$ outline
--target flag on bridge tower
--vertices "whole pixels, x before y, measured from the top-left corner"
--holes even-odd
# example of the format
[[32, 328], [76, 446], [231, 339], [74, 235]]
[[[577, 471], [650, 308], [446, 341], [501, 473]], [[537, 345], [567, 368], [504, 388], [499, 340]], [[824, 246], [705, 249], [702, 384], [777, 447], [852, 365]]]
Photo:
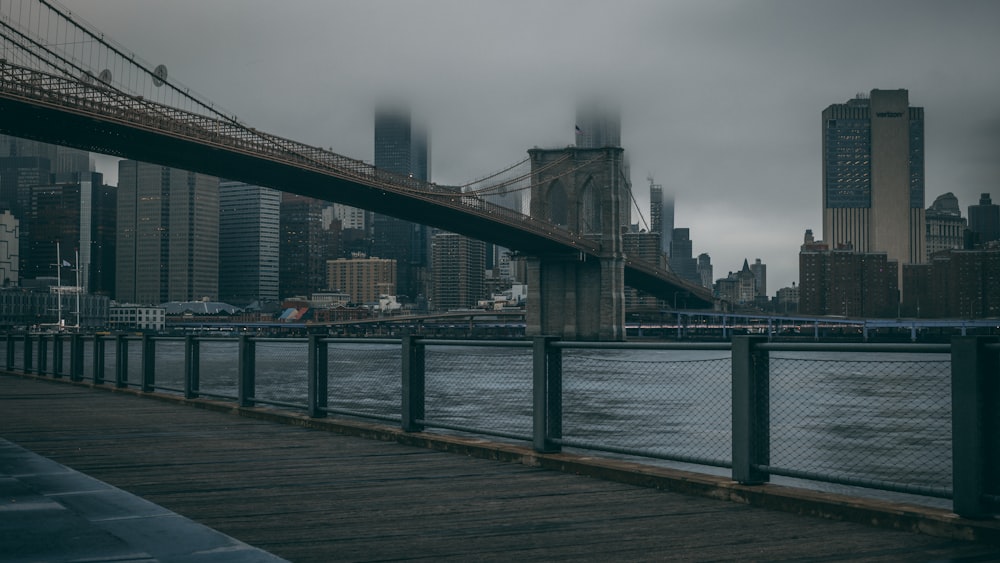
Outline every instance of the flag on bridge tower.
[[62, 266], [65, 267], [70, 267], [73, 265], [66, 260], [63, 260], [62, 262]]
[[575, 127], [575, 132], [577, 135], [581, 135], [583, 134], [583, 130], [577, 125]]

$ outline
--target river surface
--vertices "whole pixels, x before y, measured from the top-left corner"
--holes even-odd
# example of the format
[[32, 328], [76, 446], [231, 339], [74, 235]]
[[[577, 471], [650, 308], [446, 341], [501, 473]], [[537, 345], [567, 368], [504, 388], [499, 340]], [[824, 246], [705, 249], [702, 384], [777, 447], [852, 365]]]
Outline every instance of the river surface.
[[[770, 355], [770, 466], [837, 477], [939, 488], [951, 487], [951, 432], [950, 357], [942, 354], [864, 354], [775, 352]], [[727, 476], [731, 453], [731, 361], [729, 351], [563, 350], [563, 439], [574, 442], [675, 460], [657, 462]], [[426, 417], [429, 429], [436, 424], [499, 435], [508, 439], [530, 440], [532, 419], [531, 348], [428, 346], [426, 350]], [[398, 421], [400, 416], [400, 345], [331, 343], [329, 347], [329, 408], [336, 412]], [[306, 342], [257, 342], [256, 347], [256, 399], [306, 405]], [[203, 341], [200, 346], [201, 392], [235, 399], [237, 392], [237, 341]], [[156, 341], [156, 385], [178, 391], [183, 388], [183, 342]], [[137, 341], [129, 342], [129, 384], [139, 384], [141, 355]], [[108, 344], [105, 368], [108, 380], [114, 377], [114, 353]], [[85, 347], [85, 376], [92, 377], [91, 346]], [[676, 460], [699, 461], [698, 465], [677, 464]]]

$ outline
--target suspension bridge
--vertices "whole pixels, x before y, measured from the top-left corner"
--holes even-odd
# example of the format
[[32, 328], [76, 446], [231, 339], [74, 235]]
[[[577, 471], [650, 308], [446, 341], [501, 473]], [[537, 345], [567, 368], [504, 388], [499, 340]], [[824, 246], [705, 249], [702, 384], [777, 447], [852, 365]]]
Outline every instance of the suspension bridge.
[[[599, 236], [490, 202], [490, 195], [520, 192], [534, 194], [543, 176], [549, 185], [606, 156], [600, 152], [582, 164], [565, 155], [525, 172], [525, 161], [462, 186], [444, 186], [390, 173], [359, 160], [255, 129], [197, 95], [170, 75], [164, 65], [150, 65], [51, 0], [2, 0], [0, 14], [0, 133], [188, 170], [353, 206], [494, 243], [529, 256], [574, 256], [581, 261], [609, 256]], [[681, 294], [688, 309], [715, 305], [710, 291], [663, 268], [618, 251], [626, 285], [673, 302]]]

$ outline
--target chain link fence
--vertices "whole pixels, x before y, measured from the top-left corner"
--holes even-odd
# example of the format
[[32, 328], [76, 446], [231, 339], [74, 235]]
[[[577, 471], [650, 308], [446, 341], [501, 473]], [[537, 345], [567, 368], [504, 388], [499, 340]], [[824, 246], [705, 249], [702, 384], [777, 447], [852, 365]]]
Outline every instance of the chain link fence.
[[775, 353], [770, 358], [770, 467], [773, 474], [784, 470], [808, 474], [836, 481], [875, 485], [889, 483], [944, 490], [952, 485], [952, 450], [950, 357], [940, 355], [913, 356], [885, 354], [859, 356], [855, 354]]
[[399, 422], [400, 418], [401, 372], [401, 353], [399, 344], [344, 344], [332, 342], [327, 345], [328, 393], [328, 412], [351, 416], [357, 416]]
[[599, 450], [726, 467], [730, 462], [731, 413], [730, 356], [720, 352], [629, 350], [574, 350], [563, 351], [563, 440], [566, 444]]
[[522, 440], [531, 440], [532, 426], [532, 353], [530, 348], [446, 346], [427, 346], [425, 353], [426, 392], [425, 405], [425, 422], [430, 426]]
[[206, 397], [236, 400], [238, 393], [238, 376], [239, 340], [220, 337], [219, 339], [201, 339], [198, 344], [199, 348], [199, 393]]

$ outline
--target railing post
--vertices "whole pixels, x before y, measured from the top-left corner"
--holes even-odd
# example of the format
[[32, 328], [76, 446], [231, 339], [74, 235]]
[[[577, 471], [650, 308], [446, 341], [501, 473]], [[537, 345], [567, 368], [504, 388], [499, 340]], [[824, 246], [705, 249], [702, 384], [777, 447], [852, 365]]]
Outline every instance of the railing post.
[[533, 339], [533, 448], [539, 453], [552, 453], [561, 451], [561, 446], [553, 441], [562, 439], [562, 359], [561, 350], [551, 345], [559, 339], [553, 336], [538, 336]]
[[238, 402], [240, 407], [249, 407], [254, 406], [255, 386], [255, 341], [248, 335], [244, 335], [239, 336], [238, 383]]
[[53, 377], [58, 378], [62, 377], [64, 370], [64, 358], [62, 341], [62, 337], [58, 334], [54, 334], [52, 337], [53, 356], [52, 369]]
[[732, 339], [732, 472], [733, 480], [743, 484], [760, 484], [769, 481], [769, 474], [757, 467], [769, 465], [770, 433], [769, 388], [769, 357], [766, 351], [758, 349], [758, 345], [766, 342], [766, 336], [737, 336]]
[[192, 335], [186, 335], [184, 343], [184, 398], [191, 399], [199, 397], [200, 379], [200, 342]]
[[13, 371], [14, 366], [15, 348], [15, 340], [12, 335], [8, 335], [6, 341], [6, 361], [5, 366], [8, 371]]
[[95, 334], [94, 338], [92, 362], [93, 382], [96, 386], [104, 383], [105, 357], [105, 342], [100, 335]]
[[155, 341], [152, 335], [147, 333], [142, 336], [142, 349], [141, 360], [142, 364], [141, 377], [141, 391], [145, 393], [153, 392], [155, 389]]
[[410, 334], [403, 334], [402, 339], [401, 363], [402, 367], [402, 403], [401, 407], [402, 429], [407, 432], [418, 432], [424, 429], [423, 421], [425, 416], [425, 347], [417, 336]]
[[45, 335], [39, 335], [38, 339], [37, 352], [38, 356], [37, 361], [37, 373], [44, 376], [48, 368], [47, 361], [48, 357], [48, 353], [47, 349], [48, 341]]
[[988, 501], [986, 495], [1000, 495], [1000, 383], [1000, 352], [985, 349], [986, 344], [999, 342], [996, 337], [961, 336], [952, 338], [951, 351], [953, 475], [953, 509], [956, 514], [969, 518], [987, 518], [1000, 511], [1000, 504]]
[[116, 356], [115, 373], [115, 385], [118, 389], [127, 387], [128, 375], [128, 342], [125, 334], [117, 334], [115, 337], [115, 352]]
[[78, 333], [73, 333], [70, 338], [70, 369], [69, 376], [71, 381], [83, 381], [83, 346], [82, 335]]
[[308, 360], [307, 364], [308, 382], [308, 416], [315, 418], [324, 418], [327, 414], [326, 409], [328, 405], [328, 348], [327, 343], [322, 341], [322, 335], [310, 335], [308, 343]]
[[33, 365], [33, 359], [32, 338], [30, 334], [26, 334], [24, 340], [22, 361], [23, 359], [23, 372], [27, 374], [31, 373], [33, 370], [32, 363]]

